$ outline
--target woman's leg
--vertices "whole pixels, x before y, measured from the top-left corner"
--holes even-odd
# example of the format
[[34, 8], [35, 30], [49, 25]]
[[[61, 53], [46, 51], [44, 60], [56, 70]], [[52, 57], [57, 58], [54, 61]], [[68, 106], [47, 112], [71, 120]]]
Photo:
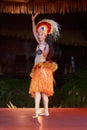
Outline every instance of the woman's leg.
[[42, 93], [42, 97], [44, 106], [44, 113], [40, 114], [41, 115], [47, 115], [48, 117], [49, 113], [48, 110], [48, 105], [49, 101], [48, 96], [44, 93]]
[[36, 92], [35, 95], [35, 116], [33, 116], [33, 118], [37, 118], [39, 113], [39, 108], [40, 104], [41, 96], [40, 92]]

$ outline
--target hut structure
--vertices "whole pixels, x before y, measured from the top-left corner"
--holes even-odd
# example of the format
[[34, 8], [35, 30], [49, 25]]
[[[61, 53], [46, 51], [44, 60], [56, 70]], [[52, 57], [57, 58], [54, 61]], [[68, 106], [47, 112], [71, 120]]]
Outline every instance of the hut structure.
[[[58, 44], [55, 43], [55, 60], [57, 60], [60, 56], [62, 60], [63, 61], [59, 61], [63, 64], [63, 62], [69, 62], [72, 55], [76, 58], [77, 62], [78, 65], [87, 64], [86, 60], [85, 60], [84, 56], [87, 56], [87, 32], [86, 34], [87, 26], [87, 1], [85, 0], [34, 0], [0, 0], [0, 73], [1, 75], [8, 74], [24, 74], [28, 73], [31, 69], [32, 64], [33, 66], [33, 59], [34, 51], [33, 53], [36, 44], [34, 44], [34, 38], [31, 29], [31, 14], [34, 13], [39, 12], [40, 14], [37, 20], [37, 21], [44, 17], [47, 17], [52, 18], [60, 23], [61, 27], [61, 36], [59, 40], [58, 39]], [[65, 65], [60, 70], [62, 69], [63, 73], [64, 71]], [[59, 55], [63, 54], [62, 57]], [[61, 51], [62, 48], [62, 53]]]
[[87, 1], [85, 0], [54, 0], [56, 1], [52, 0], [1, 0], [0, 3], [0, 12], [9, 13], [13, 13], [13, 14], [17, 13], [18, 14], [20, 13], [29, 14], [37, 12], [44, 13], [58, 13], [63, 14], [67, 13], [74, 12], [74, 13], [78, 11], [80, 12], [85, 11], [87, 11]]

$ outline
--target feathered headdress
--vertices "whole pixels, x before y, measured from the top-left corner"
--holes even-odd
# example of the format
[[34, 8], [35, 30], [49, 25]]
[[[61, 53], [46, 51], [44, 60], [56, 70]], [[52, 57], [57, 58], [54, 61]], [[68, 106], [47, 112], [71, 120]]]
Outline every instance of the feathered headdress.
[[56, 40], [59, 38], [60, 34], [59, 29], [60, 31], [60, 25], [58, 23], [53, 20], [49, 19], [45, 19], [41, 20], [38, 24], [37, 22], [36, 28], [36, 32], [38, 32], [43, 31], [47, 36], [48, 34], [52, 35], [53, 39]]

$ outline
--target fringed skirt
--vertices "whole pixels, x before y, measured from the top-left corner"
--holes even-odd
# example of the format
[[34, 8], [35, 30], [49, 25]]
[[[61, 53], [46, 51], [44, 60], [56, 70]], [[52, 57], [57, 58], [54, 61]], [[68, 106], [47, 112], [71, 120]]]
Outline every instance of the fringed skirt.
[[58, 67], [56, 63], [54, 62], [50, 62], [46, 61], [48, 62], [43, 62], [39, 63], [34, 66], [30, 75], [32, 77], [29, 89], [29, 95], [30, 93], [33, 98], [35, 96], [35, 92], [45, 93], [46, 95], [51, 96], [54, 94], [53, 83], [54, 82], [53, 73]]

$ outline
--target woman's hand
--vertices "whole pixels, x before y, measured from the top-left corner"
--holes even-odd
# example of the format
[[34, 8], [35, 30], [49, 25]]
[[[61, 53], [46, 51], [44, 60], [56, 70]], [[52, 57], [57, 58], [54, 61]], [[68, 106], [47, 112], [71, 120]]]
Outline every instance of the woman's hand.
[[37, 13], [33, 15], [32, 13], [32, 20], [33, 22], [39, 13]]

